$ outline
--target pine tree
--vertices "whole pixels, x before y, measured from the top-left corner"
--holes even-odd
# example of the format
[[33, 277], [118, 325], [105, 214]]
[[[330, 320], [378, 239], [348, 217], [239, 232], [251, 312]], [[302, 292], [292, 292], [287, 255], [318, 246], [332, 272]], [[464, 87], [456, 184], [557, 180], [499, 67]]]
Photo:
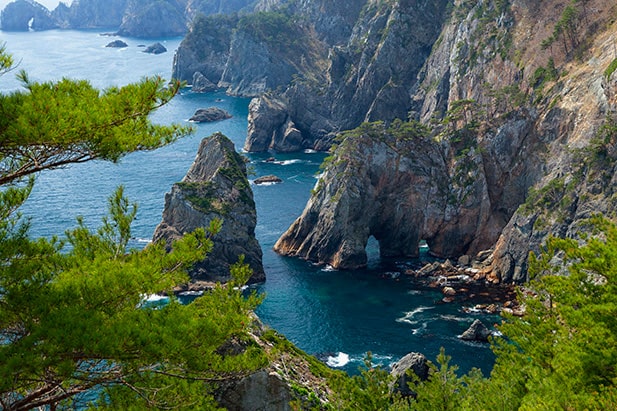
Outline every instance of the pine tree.
[[[179, 84], [165, 85], [161, 78], [146, 79], [136, 84], [99, 91], [86, 82], [64, 79], [56, 82], [32, 83], [24, 72], [18, 74], [25, 90], [0, 96], [0, 410], [17, 410], [85, 406], [87, 402], [93, 406], [112, 409], [173, 408], [211, 409], [217, 407], [212, 395], [213, 384], [243, 375], [264, 365], [266, 361], [262, 351], [248, 336], [252, 321], [251, 312], [260, 301], [254, 294], [246, 299], [236, 287], [249, 279], [250, 271], [241, 259], [232, 271], [235, 281], [227, 286], [218, 286], [189, 305], [182, 305], [174, 297], [163, 307], [145, 304], [144, 296], [171, 292], [173, 287], [189, 280], [185, 270], [194, 262], [203, 259], [212, 248], [211, 236], [221, 227], [216, 223], [207, 229], [197, 230], [175, 243], [169, 253], [160, 245], [152, 245], [141, 251], [127, 249], [136, 208], [125, 197], [121, 186], [109, 199], [109, 213], [98, 230], [92, 231], [78, 218], [76, 228], [48, 239], [31, 239], [29, 221], [19, 214], [19, 208], [27, 199], [39, 171], [96, 159], [116, 161], [129, 152], [155, 149], [187, 134], [190, 130], [176, 125], [166, 126], [154, 125], [147, 119], [150, 113], [170, 100], [179, 89]], [[12, 58], [0, 49], [0, 73], [6, 74], [12, 67]], [[230, 344], [241, 349], [230, 349]]]

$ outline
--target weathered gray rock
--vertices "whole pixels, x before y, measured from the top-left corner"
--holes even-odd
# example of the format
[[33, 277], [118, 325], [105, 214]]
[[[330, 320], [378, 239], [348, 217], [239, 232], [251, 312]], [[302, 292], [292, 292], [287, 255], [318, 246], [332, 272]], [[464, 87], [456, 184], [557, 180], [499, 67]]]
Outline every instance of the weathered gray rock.
[[271, 149], [281, 152], [292, 152], [297, 151], [304, 147], [303, 135], [287, 115], [285, 103], [282, 100], [272, 99], [267, 96], [253, 99], [249, 105], [249, 125], [246, 139], [244, 149], [250, 152], [262, 152]]
[[143, 38], [172, 37], [185, 34], [188, 27], [188, 22], [184, 14], [184, 10], [179, 3], [171, 2], [151, 1], [145, 3], [135, 1], [128, 4], [118, 32], [119, 35]]
[[216, 15], [212, 16], [198, 15], [192, 23], [187, 34], [181, 43], [174, 57], [173, 68], [173, 77], [180, 80], [191, 81], [196, 72], [201, 73], [214, 84], [218, 84], [227, 64], [229, 57], [232, 33], [238, 22], [238, 15]]
[[413, 352], [406, 355], [398, 361], [394, 363], [390, 374], [396, 378], [394, 388], [395, 391], [400, 393], [404, 396], [415, 396], [413, 391], [408, 384], [414, 382], [412, 376], [408, 375], [408, 371], [414, 373], [420, 381], [426, 381], [429, 376], [429, 368], [428, 361], [423, 354]]
[[[496, 240], [497, 234], [489, 235], [493, 222], [489, 211], [492, 207], [480, 166], [476, 162], [482, 161], [477, 154], [470, 153], [469, 157], [449, 160], [441, 146], [425, 136], [410, 134], [398, 137], [396, 129], [386, 130], [380, 125], [367, 125], [357, 130], [342, 142], [322, 176], [303, 213], [281, 237], [274, 246], [275, 251], [343, 269], [363, 268], [367, 261], [365, 248], [371, 235], [379, 242], [380, 254], [384, 257], [418, 257], [420, 240], [426, 240], [433, 254], [444, 257], [472, 254], [487, 248]], [[461, 187], [451, 176], [462, 166], [478, 170], [478, 177]]]
[[201, 93], [215, 91], [218, 87], [213, 83], [205, 76], [199, 72], [195, 72], [193, 76], [192, 85], [192, 91]]
[[221, 231], [213, 238], [214, 248], [205, 260], [196, 264], [190, 271], [191, 279], [195, 281], [218, 281], [225, 282], [230, 279], [229, 267], [238, 261], [240, 255], [245, 255], [245, 261], [254, 272], [249, 282], [259, 282], [265, 279], [262, 261], [262, 251], [255, 237], [256, 213], [253, 194], [246, 176], [246, 166], [244, 160], [235, 150], [232, 142], [222, 134], [217, 133], [202, 141], [196, 159], [182, 182], [174, 184], [170, 193], [166, 194], [162, 221], [156, 229], [153, 238], [154, 242], [164, 241], [169, 245], [185, 233], [193, 231], [200, 227], [209, 227], [211, 220], [218, 219], [223, 221]]
[[143, 52], [153, 54], [161, 54], [167, 52], [167, 48], [164, 47], [161, 43], [157, 42], [147, 47], [143, 50]]
[[0, 14], [0, 28], [5, 31], [28, 31], [29, 29], [36, 30], [46, 30], [59, 27], [54, 20], [49, 10], [38, 2], [25, 0], [17, 0], [8, 4]]
[[462, 340], [473, 341], [488, 342], [489, 336], [491, 335], [491, 331], [477, 318], [471, 325], [460, 337]]
[[201, 122], [211, 122], [218, 121], [231, 118], [233, 116], [226, 111], [217, 107], [211, 107], [203, 109], [198, 109], [194, 114], [188, 121]]
[[279, 374], [266, 370], [262, 370], [251, 374], [241, 380], [228, 385], [225, 389], [221, 390], [217, 398], [220, 405], [229, 410], [241, 411], [252, 410], [266, 410], [287, 411], [292, 409], [290, 403], [292, 399], [291, 390], [287, 383], [283, 380]]
[[281, 183], [283, 180], [280, 178], [274, 175], [267, 175], [269, 176], [264, 176], [257, 178], [254, 180], [254, 184], [258, 185], [265, 184]]
[[114, 40], [106, 45], [106, 47], [111, 48], [124, 48], [128, 47], [128, 44], [121, 40]]

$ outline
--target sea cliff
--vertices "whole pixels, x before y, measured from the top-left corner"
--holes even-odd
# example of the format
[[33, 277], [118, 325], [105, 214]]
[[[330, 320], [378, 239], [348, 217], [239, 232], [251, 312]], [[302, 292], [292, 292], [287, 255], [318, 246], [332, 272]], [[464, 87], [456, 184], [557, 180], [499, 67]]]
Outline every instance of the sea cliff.
[[[261, 2], [257, 13], [230, 23], [226, 42], [225, 61], [211, 80], [231, 93], [254, 97], [249, 110], [249, 129], [245, 147], [246, 151], [332, 149], [332, 156], [304, 212], [275, 245], [278, 252], [350, 269], [364, 265], [366, 240], [373, 235], [379, 242], [382, 256], [415, 256], [419, 240], [426, 240], [434, 256], [455, 258], [488, 250], [494, 253], [493, 272], [503, 282], [527, 280], [527, 253], [538, 250], [549, 235], [574, 237], [585, 231], [584, 219], [595, 213], [610, 215], [615, 211], [612, 190], [614, 170], [615, 106], [614, 41], [616, 5], [605, 0], [570, 3], [555, 0], [539, 4], [524, 0], [498, 1], [438, 1], [424, 2], [374, 0], [331, 5], [330, 15], [342, 22], [337, 32], [313, 11], [325, 6], [317, 0], [283, 7], [280, 1]], [[266, 76], [264, 71], [243, 69], [248, 58], [278, 75]], [[196, 63], [178, 58], [176, 68]], [[192, 46], [187, 40], [181, 46], [178, 56]]]

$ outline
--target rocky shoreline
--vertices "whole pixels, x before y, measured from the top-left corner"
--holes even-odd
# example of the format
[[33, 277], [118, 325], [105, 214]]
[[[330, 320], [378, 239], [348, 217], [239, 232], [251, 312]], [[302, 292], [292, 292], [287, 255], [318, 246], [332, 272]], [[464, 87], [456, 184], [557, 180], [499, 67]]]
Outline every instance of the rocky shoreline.
[[525, 308], [517, 302], [517, 286], [513, 284], [502, 284], [491, 269], [493, 261], [493, 250], [486, 250], [473, 257], [467, 255], [463, 256], [455, 263], [449, 260], [430, 262], [425, 263], [419, 270], [413, 269], [404, 269], [403, 274], [421, 281], [429, 287], [440, 289], [443, 295], [442, 302], [446, 303], [471, 301], [476, 303], [472, 306], [463, 308], [467, 312], [479, 312], [487, 314], [507, 313], [517, 316], [524, 316]]

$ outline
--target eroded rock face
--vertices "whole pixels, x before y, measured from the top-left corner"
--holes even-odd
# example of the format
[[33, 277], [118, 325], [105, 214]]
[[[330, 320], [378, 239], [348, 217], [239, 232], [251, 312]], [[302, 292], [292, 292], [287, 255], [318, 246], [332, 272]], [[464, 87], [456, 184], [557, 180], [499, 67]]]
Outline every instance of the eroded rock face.
[[212, 219], [221, 219], [223, 223], [221, 231], [213, 238], [214, 248], [204, 261], [196, 264], [189, 273], [193, 281], [218, 281], [225, 282], [230, 279], [229, 267], [238, 261], [239, 256], [243, 254], [253, 273], [250, 282], [257, 282], [265, 280], [265, 276], [262, 263], [262, 251], [255, 237], [256, 214], [252, 191], [246, 176], [246, 168], [243, 158], [235, 151], [233, 143], [222, 134], [217, 133], [202, 141], [195, 161], [181, 182], [174, 184], [170, 193], [166, 194], [162, 221], [156, 229], [152, 241], [164, 241], [169, 245], [184, 234], [200, 227], [208, 228]]
[[411, 377], [406, 374], [410, 371], [416, 375], [421, 381], [426, 381], [429, 377], [429, 368], [428, 361], [423, 354], [413, 352], [406, 355], [398, 361], [394, 363], [390, 374], [395, 377], [396, 380], [393, 389], [405, 396], [413, 396], [414, 394], [408, 384], [414, 381]]
[[49, 10], [38, 2], [22, 0], [16, 0], [6, 6], [0, 15], [0, 29], [7, 31], [28, 31], [29, 29], [36, 30], [46, 30], [59, 27], [54, 20]]
[[178, 4], [174, 2], [165, 2], [155, 1], [144, 4], [143, 2], [130, 2], [122, 19], [122, 22], [118, 31], [119, 35], [143, 38], [169, 37], [183, 35], [187, 30], [188, 21], [184, 15], [184, 9]]

